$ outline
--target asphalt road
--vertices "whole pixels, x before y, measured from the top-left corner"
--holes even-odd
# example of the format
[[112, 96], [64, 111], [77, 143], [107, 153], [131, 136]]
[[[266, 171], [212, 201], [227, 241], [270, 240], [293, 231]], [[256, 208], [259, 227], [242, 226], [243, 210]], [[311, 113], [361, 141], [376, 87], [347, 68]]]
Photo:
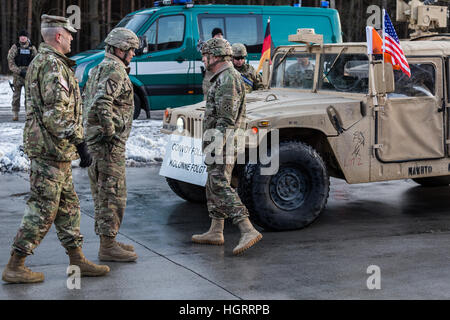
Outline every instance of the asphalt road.
[[[264, 238], [254, 247], [238, 258], [232, 255], [232, 250], [239, 240], [239, 230], [229, 222], [225, 225], [225, 246], [196, 245], [190, 242], [191, 234], [208, 230], [209, 220], [206, 207], [185, 202], [172, 193], [162, 177], [158, 175], [159, 167], [127, 168], [128, 204], [119, 240], [134, 244], [139, 257], [137, 263], [109, 263], [112, 272], [104, 278], [81, 278], [81, 290], [68, 290], [66, 283], [67, 257], [59, 244], [53, 227], [33, 256], [27, 258], [27, 264], [35, 271], [44, 272], [46, 279], [44, 283], [29, 285], [0, 284], [0, 299], [289, 299], [450, 299], [450, 261], [448, 254], [450, 247], [450, 188], [421, 188], [409, 180], [357, 185], [349, 185], [342, 181], [333, 179], [327, 208], [314, 223], [304, 230], [285, 232], [269, 232], [262, 230]], [[22, 217], [29, 187], [26, 173], [0, 174], [0, 269], [4, 268], [9, 257], [10, 246]], [[84, 251], [89, 259], [97, 262], [98, 239], [94, 233], [93, 208], [86, 169], [74, 169], [74, 179], [82, 209], [82, 232], [85, 237]]]

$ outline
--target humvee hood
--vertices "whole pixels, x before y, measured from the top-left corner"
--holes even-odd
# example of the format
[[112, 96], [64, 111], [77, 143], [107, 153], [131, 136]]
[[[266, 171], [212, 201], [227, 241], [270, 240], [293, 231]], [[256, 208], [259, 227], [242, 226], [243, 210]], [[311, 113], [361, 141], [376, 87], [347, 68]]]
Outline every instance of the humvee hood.
[[[320, 125], [313, 122], [318, 121], [323, 125], [323, 121], [330, 118], [330, 111], [332, 115], [336, 114], [342, 128], [347, 129], [357, 122], [362, 119], [361, 106], [363, 99], [356, 96], [348, 97], [343, 97], [338, 95], [321, 93], [301, 92], [290, 89], [272, 89], [269, 91], [256, 91], [249, 94], [246, 97], [247, 118], [249, 123], [255, 120], [271, 120], [272, 125], [281, 120], [284, 126], [287, 119], [292, 123], [296, 122], [294, 126], [313, 127]], [[336, 134], [336, 131], [330, 123], [326, 131], [330, 134]], [[304, 121], [312, 121], [309, 123]], [[330, 106], [333, 109], [329, 110]]]

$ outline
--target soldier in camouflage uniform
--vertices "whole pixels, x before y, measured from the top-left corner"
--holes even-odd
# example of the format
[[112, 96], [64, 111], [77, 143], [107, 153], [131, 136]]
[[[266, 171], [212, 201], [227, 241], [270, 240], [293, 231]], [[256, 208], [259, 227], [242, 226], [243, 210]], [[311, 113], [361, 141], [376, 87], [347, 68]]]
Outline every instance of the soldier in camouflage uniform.
[[28, 33], [24, 30], [19, 33], [19, 41], [15, 44], [13, 44], [9, 51], [7, 56], [8, 64], [10, 70], [13, 74], [13, 86], [14, 90], [12, 103], [13, 121], [18, 121], [18, 119], [20, 108], [20, 100], [22, 88], [25, 83], [25, 77], [28, 67], [32, 60], [37, 54], [36, 48], [33, 46], [28, 38]]
[[139, 40], [133, 32], [124, 28], [116, 28], [110, 32], [105, 41], [106, 45], [105, 59], [92, 71], [83, 94], [85, 135], [90, 152], [93, 156], [93, 163], [89, 170], [90, 183], [95, 206], [95, 233], [100, 236], [99, 259], [103, 261], [135, 261], [137, 257], [133, 247], [116, 241], [115, 238], [119, 230], [125, 211], [127, 196], [125, 173], [125, 146], [131, 130], [134, 110], [133, 87], [128, 75], [129, 69], [128, 65], [134, 55], [134, 50], [139, 47]]
[[24, 265], [26, 256], [32, 254], [54, 222], [59, 240], [69, 256], [70, 264], [79, 266], [82, 276], [100, 276], [109, 272], [108, 266], [99, 266], [92, 263], [85, 258], [81, 249], [83, 237], [80, 233], [80, 207], [78, 198], [73, 187], [71, 161], [81, 157], [80, 167], [87, 167], [92, 161], [83, 138], [81, 99], [78, 85], [72, 68], [76, 63], [65, 56], [70, 51], [71, 33], [76, 32], [67, 19], [62, 17], [42, 15], [41, 31], [45, 43], [41, 44], [38, 54], [30, 65], [26, 78], [26, 121], [24, 131], [24, 149], [31, 161], [30, 184], [31, 190], [25, 213], [13, 244], [11, 257], [2, 275], [4, 281], [14, 283], [25, 283], [40, 282], [44, 280], [43, 273], [33, 272]]
[[[207, 69], [213, 73], [211, 80], [211, 87], [208, 92], [203, 127], [203, 131], [205, 135], [210, 130], [218, 130], [225, 137], [227, 130], [235, 131], [239, 129], [245, 129], [245, 116], [246, 112], [245, 101], [245, 88], [239, 73], [234, 69], [230, 61], [232, 50], [228, 42], [223, 39], [209, 39], [202, 49], [202, 59]], [[203, 234], [192, 236], [192, 241], [198, 243], [220, 245], [224, 244], [223, 230], [224, 226], [224, 219], [231, 218], [234, 224], [238, 225], [241, 233], [241, 237], [238, 244], [232, 252], [236, 255], [242, 253], [260, 240], [262, 236], [252, 225], [248, 217], [248, 211], [236, 192], [231, 186], [231, 175], [235, 164], [236, 154], [232, 155], [233, 159], [225, 161], [225, 142], [222, 146], [223, 151], [221, 155], [224, 159], [223, 164], [215, 163], [207, 165], [208, 177], [206, 185], [207, 207], [212, 220], [210, 230]], [[204, 153], [208, 144], [205, 138], [203, 145]]]
[[248, 93], [254, 90], [259, 90], [264, 88], [261, 75], [254, 69], [254, 67], [247, 63], [244, 62], [247, 56], [247, 52], [246, 48], [243, 44], [239, 43], [235, 43], [232, 45], [233, 59], [232, 58], [234, 67], [241, 75], [243, 81], [245, 85], [246, 92]]

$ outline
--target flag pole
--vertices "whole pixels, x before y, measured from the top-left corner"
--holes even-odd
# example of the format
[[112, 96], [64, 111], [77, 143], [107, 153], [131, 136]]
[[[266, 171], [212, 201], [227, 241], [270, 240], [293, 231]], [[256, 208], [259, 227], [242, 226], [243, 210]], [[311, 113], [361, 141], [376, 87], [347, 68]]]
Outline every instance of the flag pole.
[[383, 70], [382, 75], [383, 73], [383, 82], [385, 82], [385, 10], [383, 7], [382, 12], [382, 34], [383, 36], [382, 41], [383, 55], [382, 53], [383, 58], [382, 62], [383, 66]]

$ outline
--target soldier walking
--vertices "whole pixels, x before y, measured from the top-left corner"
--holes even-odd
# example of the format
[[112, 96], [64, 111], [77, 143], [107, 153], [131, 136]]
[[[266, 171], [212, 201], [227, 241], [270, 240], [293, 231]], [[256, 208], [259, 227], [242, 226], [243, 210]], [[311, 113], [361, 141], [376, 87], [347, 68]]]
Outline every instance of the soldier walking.
[[[223, 39], [209, 39], [202, 48], [202, 59], [207, 69], [213, 73], [211, 80], [211, 87], [208, 92], [203, 127], [204, 134], [209, 130], [218, 130], [225, 136], [227, 130], [245, 129], [245, 117], [246, 113], [245, 100], [245, 88], [239, 73], [234, 69], [230, 61], [232, 53], [232, 49], [229, 43]], [[236, 158], [236, 153], [233, 161], [223, 161], [223, 164], [214, 163], [207, 166], [208, 176], [206, 187], [207, 204], [211, 222], [209, 231], [199, 235], [192, 235], [192, 242], [216, 245], [224, 245], [223, 231], [224, 227], [224, 219], [231, 218], [234, 224], [238, 225], [241, 235], [238, 245], [233, 249], [233, 254], [237, 255], [248, 249], [261, 239], [262, 235], [253, 227], [248, 217], [248, 211], [236, 192], [231, 186], [231, 176]], [[223, 145], [223, 156], [225, 160], [226, 145]], [[204, 140], [203, 147], [204, 151], [208, 144]]]
[[32, 45], [27, 31], [23, 30], [18, 34], [19, 41], [13, 45], [8, 52], [7, 61], [8, 59], [8, 65], [10, 70], [13, 74], [13, 98], [12, 103], [13, 121], [18, 121], [19, 117], [20, 105], [20, 100], [22, 89], [25, 83], [25, 78], [27, 71], [28, 67], [32, 60], [37, 54], [36, 48]]
[[99, 65], [94, 68], [89, 78], [83, 95], [84, 111], [84, 122], [86, 141], [93, 158], [93, 163], [89, 169], [89, 175], [95, 210], [95, 233], [100, 236], [99, 260], [104, 261], [114, 261], [127, 262], [136, 260], [137, 256], [132, 245], [126, 245], [115, 240], [124, 216], [127, 197], [125, 169], [125, 146], [131, 130], [134, 110], [133, 87], [128, 75], [129, 71], [129, 64], [134, 55], [134, 50], [139, 47], [139, 40], [133, 32], [124, 28], [115, 28], [108, 35], [106, 39], [105, 58]]
[[43, 15], [41, 19], [41, 32], [45, 43], [41, 44], [37, 55], [30, 65], [26, 78], [26, 106], [27, 117], [24, 130], [24, 149], [31, 161], [30, 186], [31, 192], [22, 222], [13, 244], [11, 257], [2, 275], [4, 281], [14, 283], [29, 283], [44, 281], [44, 273], [33, 272], [24, 265], [25, 259], [40, 243], [54, 222], [58, 237], [69, 257], [70, 265], [78, 265], [82, 276], [102, 276], [109, 272], [109, 267], [94, 264], [86, 259], [81, 249], [83, 237], [80, 233], [80, 209], [79, 200], [73, 186], [71, 162], [81, 157], [80, 167], [88, 167], [92, 161], [83, 138], [81, 99], [78, 84], [72, 68], [76, 63], [65, 56], [71, 49], [72, 33], [76, 32], [67, 18], [55, 16]]
[[233, 57], [232, 61], [235, 69], [240, 73], [243, 81], [245, 85], [246, 92], [249, 93], [255, 90], [265, 89], [264, 88], [261, 75], [255, 70], [253, 66], [245, 62], [247, 55], [247, 51], [245, 46], [241, 43], [234, 43], [232, 46]]

